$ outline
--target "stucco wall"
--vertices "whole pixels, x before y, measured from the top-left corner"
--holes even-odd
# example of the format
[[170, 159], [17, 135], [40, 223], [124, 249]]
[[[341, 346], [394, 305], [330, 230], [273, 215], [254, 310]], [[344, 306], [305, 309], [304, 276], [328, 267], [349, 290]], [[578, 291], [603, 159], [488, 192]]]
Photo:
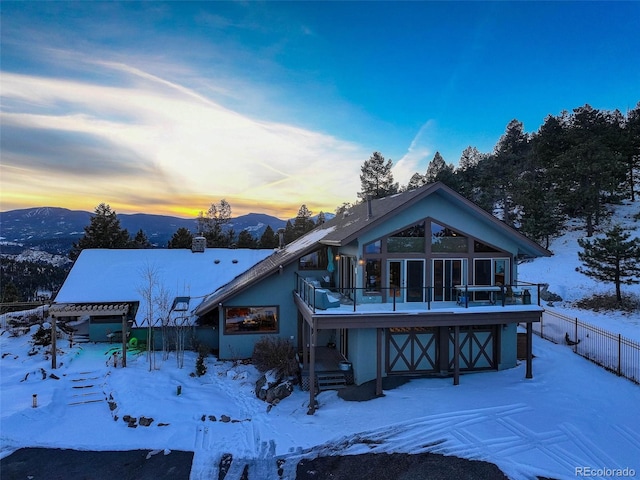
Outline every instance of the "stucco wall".
[[500, 362], [497, 369], [501, 370], [515, 367], [517, 363], [517, 324], [508, 324], [504, 327], [497, 327], [503, 329], [501, 334], [502, 338], [501, 345]]
[[224, 308], [219, 311], [220, 318], [219, 339], [219, 358], [224, 359], [231, 359], [248, 358], [252, 356], [254, 343], [264, 336], [277, 336], [291, 340], [297, 346], [297, 311], [293, 299], [293, 292], [295, 285], [295, 277], [294, 273], [297, 269], [297, 262], [284, 268], [281, 273], [275, 273], [226, 302], [223, 307], [235, 306], [240, 307], [279, 306], [278, 333], [264, 333], [266, 332], [225, 334], [224, 329]]
[[[349, 332], [349, 361], [352, 361], [354, 372], [354, 382], [359, 385], [368, 381], [376, 379], [377, 366], [376, 347], [377, 338], [376, 329], [354, 329]], [[384, 376], [384, 366], [385, 362], [384, 353], [384, 337], [383, 339], [382, 357], [383, 373]]]

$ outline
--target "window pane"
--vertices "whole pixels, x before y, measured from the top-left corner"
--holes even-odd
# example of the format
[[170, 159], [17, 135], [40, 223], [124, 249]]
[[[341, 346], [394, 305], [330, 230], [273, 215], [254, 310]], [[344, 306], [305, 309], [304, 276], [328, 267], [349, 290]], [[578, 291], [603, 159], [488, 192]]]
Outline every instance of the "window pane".
[[390, 253], [413, 252], [421, 253], [425, 251], [425, 233], [424, 222], [421, 222], [391, 236], [387, 240], [387, 251]]
[[225, 334], [230, 333], [238, 333], [242, 334], [278, 332], [278, 306], [268, 306], [266, 307], [225, 307]]
[[476, 260], [474, 263], [474, 284], [479, 285], [492, 285], [491, 266], [491, 259], [483, 259], [481, 260]]
[[474, 242], [474, 250], [475, 252], [488, 253], [493, 253], [498, 252], [500, 251], [490, 246], [476, 240]]
[[371, 259], [366, 261], [365, 270], [365, 288], [369, 291], [379, 291], [381, 286], [381, 260], [377, 259]]
[[322, 249], [311, 253], [300, 258], [299, 263], [299, 268], [302, 270], [319, 270], [326, 269], [328, 265], [327, 249]]
[[432, 222], [431, 225], [431, 252], [438, 253], [464, 253], [468, 251], [468, 241], [467, 237], [451, 229]]
[[365, 246], [365, 253], [368, 254], [377, 254], [381, 253], [381, 242], [382, 241], [378, 240]]

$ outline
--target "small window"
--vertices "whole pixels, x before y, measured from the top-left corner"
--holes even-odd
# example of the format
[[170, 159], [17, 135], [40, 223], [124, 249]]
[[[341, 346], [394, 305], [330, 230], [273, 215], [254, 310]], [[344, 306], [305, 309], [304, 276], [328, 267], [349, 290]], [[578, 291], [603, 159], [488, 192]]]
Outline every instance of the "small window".
[[225, 334], [241, 334], [264, 333], [276, 333], [278, 330], [278, 306], [265, 306], [263, 307], [226, 307], [224, 311], [225, 330]]
[[311, 253], [304, 256], [299, 259], [299, 270], [323, 270], [327, 268], [328, 264], [327, 249], [325, 248]]
[[478, 253], [496, 253], [501, 251], [495, 248], [478, 241], [479, 240], [475, 240], [474, 243], [474, 251]]
[[364, 248], [365, 254], [380, 254], [381, 252], [381, 242], [382, 241], [378, 240], [377, 241], [367, 244]]

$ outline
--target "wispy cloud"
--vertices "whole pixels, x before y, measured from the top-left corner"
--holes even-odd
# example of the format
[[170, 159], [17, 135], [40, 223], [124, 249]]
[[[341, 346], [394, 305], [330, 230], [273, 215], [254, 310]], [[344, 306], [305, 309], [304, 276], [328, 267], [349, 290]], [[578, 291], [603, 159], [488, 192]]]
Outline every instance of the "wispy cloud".
[[411, 142], [405, 154], [395, 163], [393, 171], [394, 175], [394, 179], [405, 185], [414, 173], [424, 174], [431, 156], [435, 153], [433, 146], [435, 142], [436, 124], [434, 120], [429, 120], [423, 124]]
[[[302, 202], [316, 210], [331, 210], [341, 202], [351, 200], [359, 188], [358, 170], [365, 151], [359, 146], [325, 134], [282, 123], [257, 120], [230, 110], [191, 88], [121, 62], [95, 61], [96, 68], [108, 77], [117, 76], [117, 86], [104, 85], [97, 81], [62, 79], [3, 72], [2, 120], [7, 136], [3, 141], [3, 203], [17, 195], [13, 190], [19, 187], [22, 196], [32, 190], [42, 199], [42, 179], [46, 177], [58, 183], [48, 185], [52, 191], [78, 195], [87, 193], [88, 188], [80, 188], [70, 177], [84, 177], [94, 192], [84, 199], [92, 202], [109, 201], [115, 207], [131, 208], [135, 205], [155, 203], [157, 211], [163, 208], [158, 189], [165, 194], [179, 192], [182, 200], [209, 198], [208, 204], [190, 206], [199, 210], [222, 198], [237, 199], [254, 211], [262, 204], [290, 204], [293, 214]], [[112, 198], [97, 198], [96, 192], [108, 193]], [[29, 176], [18, 174], [18, 167], [29, 170]], [[167, 208], [176, 208], [167, 200]]]

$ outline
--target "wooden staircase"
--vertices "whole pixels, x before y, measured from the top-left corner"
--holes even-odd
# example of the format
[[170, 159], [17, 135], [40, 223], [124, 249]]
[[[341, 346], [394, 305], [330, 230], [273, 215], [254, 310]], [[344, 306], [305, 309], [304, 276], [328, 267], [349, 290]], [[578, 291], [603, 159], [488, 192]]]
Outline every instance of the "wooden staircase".
[[331, 390], [335, 390], [345, 388], [347, 383], [346, 382], [345, 374], [341, 372], [318, 372], [316, 375], [317, 385], [319, 391]]

